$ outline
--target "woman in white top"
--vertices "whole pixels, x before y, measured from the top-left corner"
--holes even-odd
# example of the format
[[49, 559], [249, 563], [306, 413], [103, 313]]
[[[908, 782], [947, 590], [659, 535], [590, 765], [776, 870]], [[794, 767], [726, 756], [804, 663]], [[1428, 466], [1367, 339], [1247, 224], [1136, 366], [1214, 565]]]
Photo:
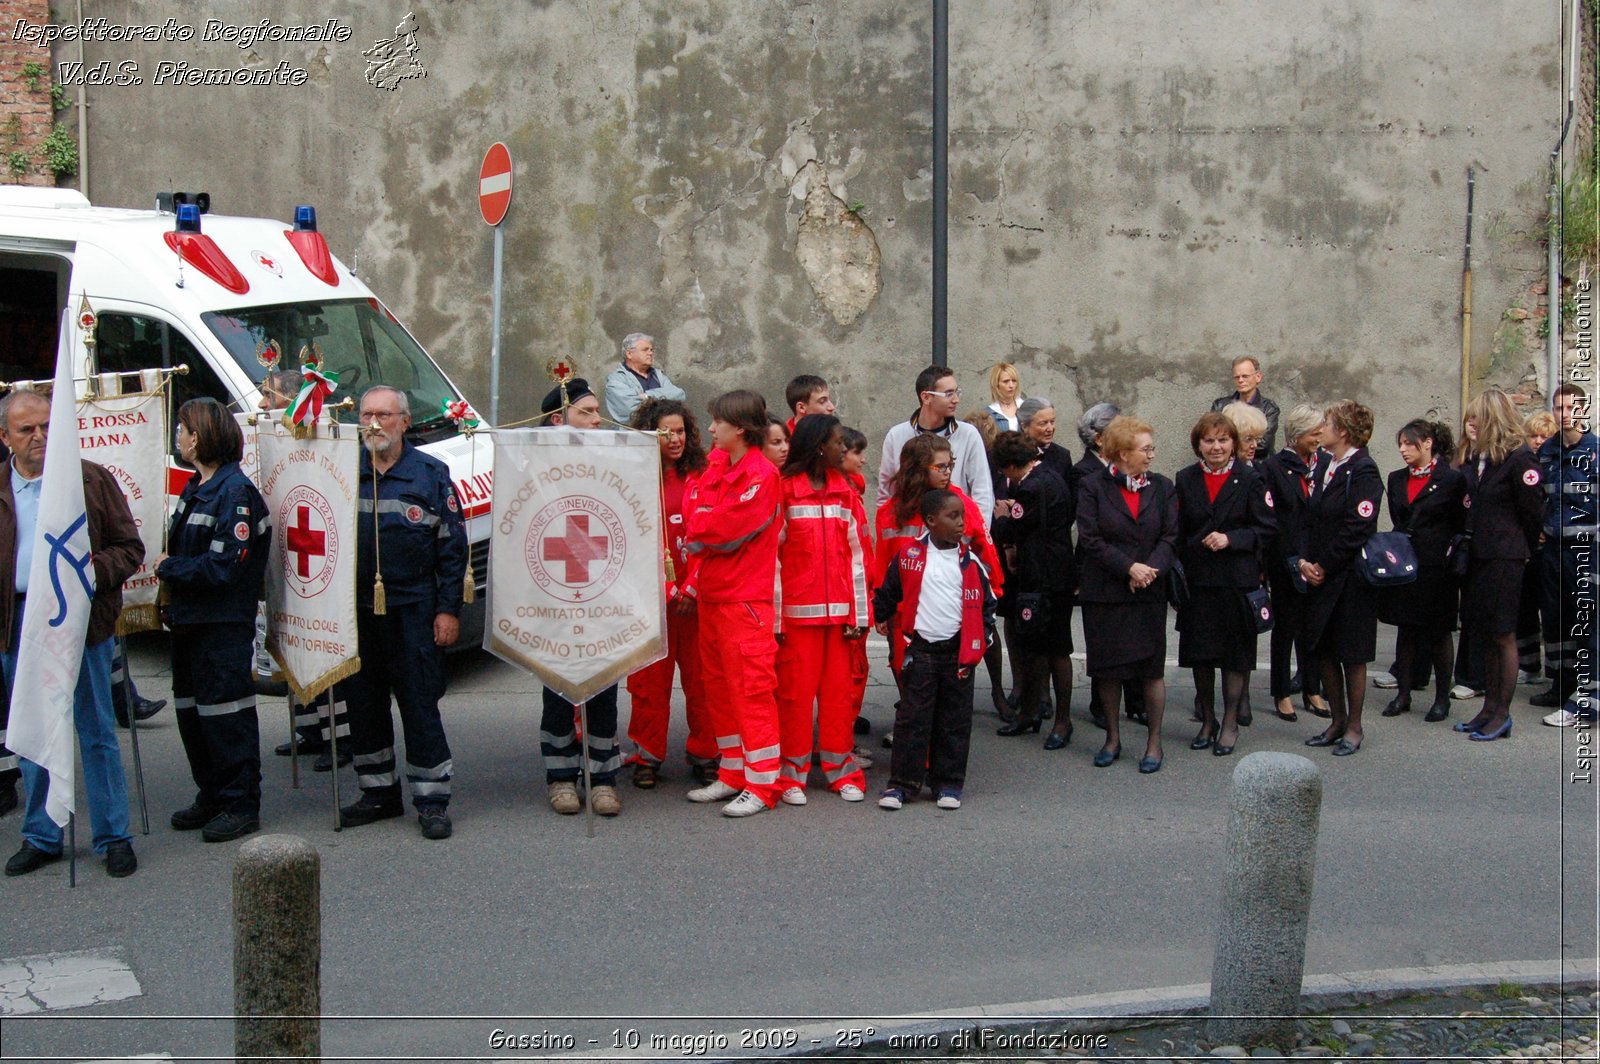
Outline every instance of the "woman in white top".
[[1020, 388], [1020, 377], [1017, 369], [1012, 363], [998, 362], [991, 367], [988, 376], [992, 401], [987, 408], [995, 420], [997, 429], [1001, 432], [1010, 431], [1019, 431], [1017, 409], [1019, 402], [1025, 397]]

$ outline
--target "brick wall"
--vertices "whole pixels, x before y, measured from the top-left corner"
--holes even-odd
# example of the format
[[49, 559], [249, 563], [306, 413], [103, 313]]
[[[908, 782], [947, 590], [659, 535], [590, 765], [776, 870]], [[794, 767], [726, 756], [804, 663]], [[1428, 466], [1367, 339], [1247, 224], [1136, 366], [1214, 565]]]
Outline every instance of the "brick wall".
[[[52, 72], [50, 51], [30, 45], [19, 46], [12, 44], [11, 33], [19, 18], [36, 24], [50, 22], [48, 0], [0, 0], [0, 183], [17, 183], [35, 185], [55, 185], [55, 179], [45, 166], [42, 157], [43, 142], [51, 131], [53, 119], [50, 92]], [[23, 70], [30, 61], [44, 67], [36, 82], [36, 88], [30, 90]], [[24, 154], [26, 169], [20, 176], [13, 167], [18, 152]]]

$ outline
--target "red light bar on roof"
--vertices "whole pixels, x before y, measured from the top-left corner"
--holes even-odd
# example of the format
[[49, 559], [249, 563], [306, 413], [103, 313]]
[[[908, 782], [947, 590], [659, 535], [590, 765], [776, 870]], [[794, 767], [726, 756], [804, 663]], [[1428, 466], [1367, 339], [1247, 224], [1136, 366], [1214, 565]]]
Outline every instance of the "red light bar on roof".
[[243, 295], [249, 291], [249, 284], [211, 237], [199, 232], [175, 232], [169, 231], [162, 234], [169, 247], [178, 252], [183, 261], [187, 262], [216, 283], [236, 294]]
[[308, 270], [319, 279], [332, 286], [338, 287], [339, 281], [330, 250], [323, 235], [316, 231], [298, 230], [285, 230], [284, 234]]

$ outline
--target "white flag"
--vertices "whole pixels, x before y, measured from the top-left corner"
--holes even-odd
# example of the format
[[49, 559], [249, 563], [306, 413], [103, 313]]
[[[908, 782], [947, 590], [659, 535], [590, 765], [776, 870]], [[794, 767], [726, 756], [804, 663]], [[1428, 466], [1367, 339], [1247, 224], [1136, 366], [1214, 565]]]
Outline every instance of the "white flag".
[[8, 747], [50, 772], [45, 810], [54, 822], [64, 827], [74, 809], [75, 775], [74, 696], [84, 648], [95, 581], [82, 476], [72, 365], [73, 335], [70, 318], [62, 317], [39, 513], [35, 530], [8, 732]]

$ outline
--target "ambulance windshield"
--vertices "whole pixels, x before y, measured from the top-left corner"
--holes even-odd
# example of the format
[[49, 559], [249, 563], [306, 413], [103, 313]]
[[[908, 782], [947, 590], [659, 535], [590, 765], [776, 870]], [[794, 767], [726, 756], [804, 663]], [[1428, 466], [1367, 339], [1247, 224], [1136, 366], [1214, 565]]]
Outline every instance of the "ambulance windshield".
[[[274, 344], [280, 353], [279, 368], [297, 370], [307, 359], [307, 351], [319, 351], [325, 371], [339, 375], [334, 400], [359, 396], [366, 388], [382, 383], [407, 393], [415, 431], [448, 430], [452, 424], [441, 416], [444, 403], [461, 398], [429, 356], [376, 298], [365, 299], [316, 303], [305, 302], [203, 313], [202, 318], [248, 375], [259, 384], [269, 370]], [[355, 410], [340, 411], [341, 420], [354, 420]]]

